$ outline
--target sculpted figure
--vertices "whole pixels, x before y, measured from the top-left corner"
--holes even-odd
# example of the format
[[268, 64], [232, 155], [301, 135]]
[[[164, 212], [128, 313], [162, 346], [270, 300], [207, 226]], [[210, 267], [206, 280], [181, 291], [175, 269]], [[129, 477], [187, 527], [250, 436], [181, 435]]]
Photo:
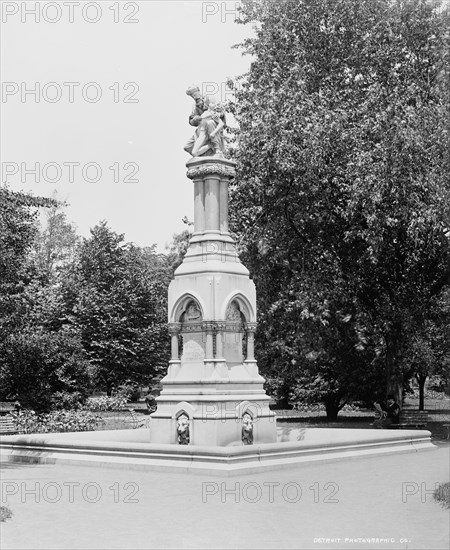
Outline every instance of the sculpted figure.
[[178, 443], [181, 445], [188, 445], [190, 441], [189, 420], [188, 416], [183, 413], [177, 419], [177, 425]]
[[195, 133], [185, 146], [184, 150], [191, 154], [193, 157], [218, 155], [223, 156], [226, 150], [223, 132], [225, 125], [225, 113], [221, 104], [212, 104], [209, 98], [202, 96], [197, 86], [191, 86], [185, 93], [193, 98], [195, 102], [194, 108], [189, 118], [189, 124], [196, 127]]
[[198, 306], [195, 302], [191, 301], [188, 305], [183, 320], [187, 322], [192, 321], [200, 320], [201, 318], [201, 312]]
[[252, 417], [249, 413], [245, 413], [242, 417], [242, 443], [245, 445], [253, 445], [253, 421]]

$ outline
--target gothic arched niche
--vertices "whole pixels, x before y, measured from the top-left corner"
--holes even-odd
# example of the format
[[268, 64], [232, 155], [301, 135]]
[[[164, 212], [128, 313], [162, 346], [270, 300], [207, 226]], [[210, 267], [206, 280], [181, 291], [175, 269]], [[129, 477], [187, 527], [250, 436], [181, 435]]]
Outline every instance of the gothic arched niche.
[[206, 353], [206, 349], [205, 340], [203, 336], [203, 328], [202, 324], [203, 316], [200, 306], [196, 300], [192, 298], [188, 298], [180, 316], [181, 330], [180, 334], [181, 338], [180, 346], [182, 350], [181, 359], [182, 364], [190, 363], [197, 364], [202, 364]]
[[246, 323], [252, 323], [256, 322], [254, 310], [247, 296], [239, 292], [237, 293], [231, 293], [224, 302], [224, 309], [221, 309], [222, 318], [226, 319], [231, 316], [235, 316], [237, 318], [236, 310], [239, 310], [243, 317], [243, 321]]
[[246, 320], [239, 303], [237, 299], [233, 299], [227, 306], [225, 314], [225, 320], [223, 346], [223, 353], [228, 365], [231, 366], [241, 364], [244, 360], [246, 352], [246, 341], [245, 334]]
[[190, 299], [186, 304], [185, 308], [183, 312], [180, 317], [180, 322], [185, 323], [197, 323], [202, 321], [202, 313], [199, 305], [194, 299]]
[[236, 299], [230, 302], [227, 308], [225, 318], [227, 322], [232, 323], [238, 323], [245, 324], [245, 317], [240, 308], [239, 304]]

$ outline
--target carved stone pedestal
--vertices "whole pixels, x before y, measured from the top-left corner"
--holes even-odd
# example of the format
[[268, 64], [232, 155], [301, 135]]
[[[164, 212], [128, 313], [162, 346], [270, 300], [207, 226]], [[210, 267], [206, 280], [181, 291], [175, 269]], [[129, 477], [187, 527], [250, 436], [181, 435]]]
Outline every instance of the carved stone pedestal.
[[276, 427], [275, 416], [268, 408], [269, 399], [263, 388], [264, 379], [259, 375], [254, 355], [254, 334], [256, 327], [256, 297], [254, 284], [249, 277], [249, 273], [239, 260], [234, 242], [228, 230], [228, 183], [235, 174], [234, 162], [218, 157], [192, 158], [187, 164], [187, 177], [194, 181], [195, 218], [194, 231], [184, 260], [177, 270], [169, 287], [169, 327], [172, 345], [172, 355], [167, 375], [162, 379], [163, 390], [157, 399], [158, 409], [152, 416], [150, 431], [152, 443], [165, 443], [221, 446], [260, 443], [272, 443], [276, 441]]

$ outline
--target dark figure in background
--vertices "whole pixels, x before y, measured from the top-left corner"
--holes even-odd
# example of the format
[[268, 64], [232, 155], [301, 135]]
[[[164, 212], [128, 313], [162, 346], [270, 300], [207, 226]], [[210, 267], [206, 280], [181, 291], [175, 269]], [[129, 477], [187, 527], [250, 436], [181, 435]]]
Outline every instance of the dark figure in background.
[[157, 407], [157, 403], [155, 397], [150, 392], [144, 399], [145, 402], [148, 410], [150, 414], [156, 411]]
[[378, 428], [385, 428], [399, 423], [400, 411], [400, 406], [396, 403], [393, 395], [389, 395], [387, 399], [387, 403], [381, 405], [377, 402], [375, 402], [374, 406], [379, 415], [379, 417], [374, 421], [373, 425]]

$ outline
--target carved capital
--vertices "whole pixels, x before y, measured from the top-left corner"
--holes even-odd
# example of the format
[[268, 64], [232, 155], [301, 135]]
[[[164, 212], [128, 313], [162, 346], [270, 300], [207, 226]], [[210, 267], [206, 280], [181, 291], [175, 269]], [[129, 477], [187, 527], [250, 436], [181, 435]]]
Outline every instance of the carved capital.
[[170, 323], [168, 324], [168, 328], [169, 334], [176, 334], [180, 332], [181, 330], [181, 323], [179, 323], [173, 322], [175, 323]]
[[216, 176], [222, 179], [226, 178], [230, 179], [235, 177], [235, 162], [223, 158], [209, 157], [200, 158], [195, 158], [190, 161], [186, 165], [188, 169], [187, 174], [187, 178], [192, 179], [205, 178], [209, 176]]
[[203, 322], [202, 325], [203, 329], [208, 333], [212, 333], [214, 331], [216, 323], [211, 321], [205, 321], [207, 322]]

